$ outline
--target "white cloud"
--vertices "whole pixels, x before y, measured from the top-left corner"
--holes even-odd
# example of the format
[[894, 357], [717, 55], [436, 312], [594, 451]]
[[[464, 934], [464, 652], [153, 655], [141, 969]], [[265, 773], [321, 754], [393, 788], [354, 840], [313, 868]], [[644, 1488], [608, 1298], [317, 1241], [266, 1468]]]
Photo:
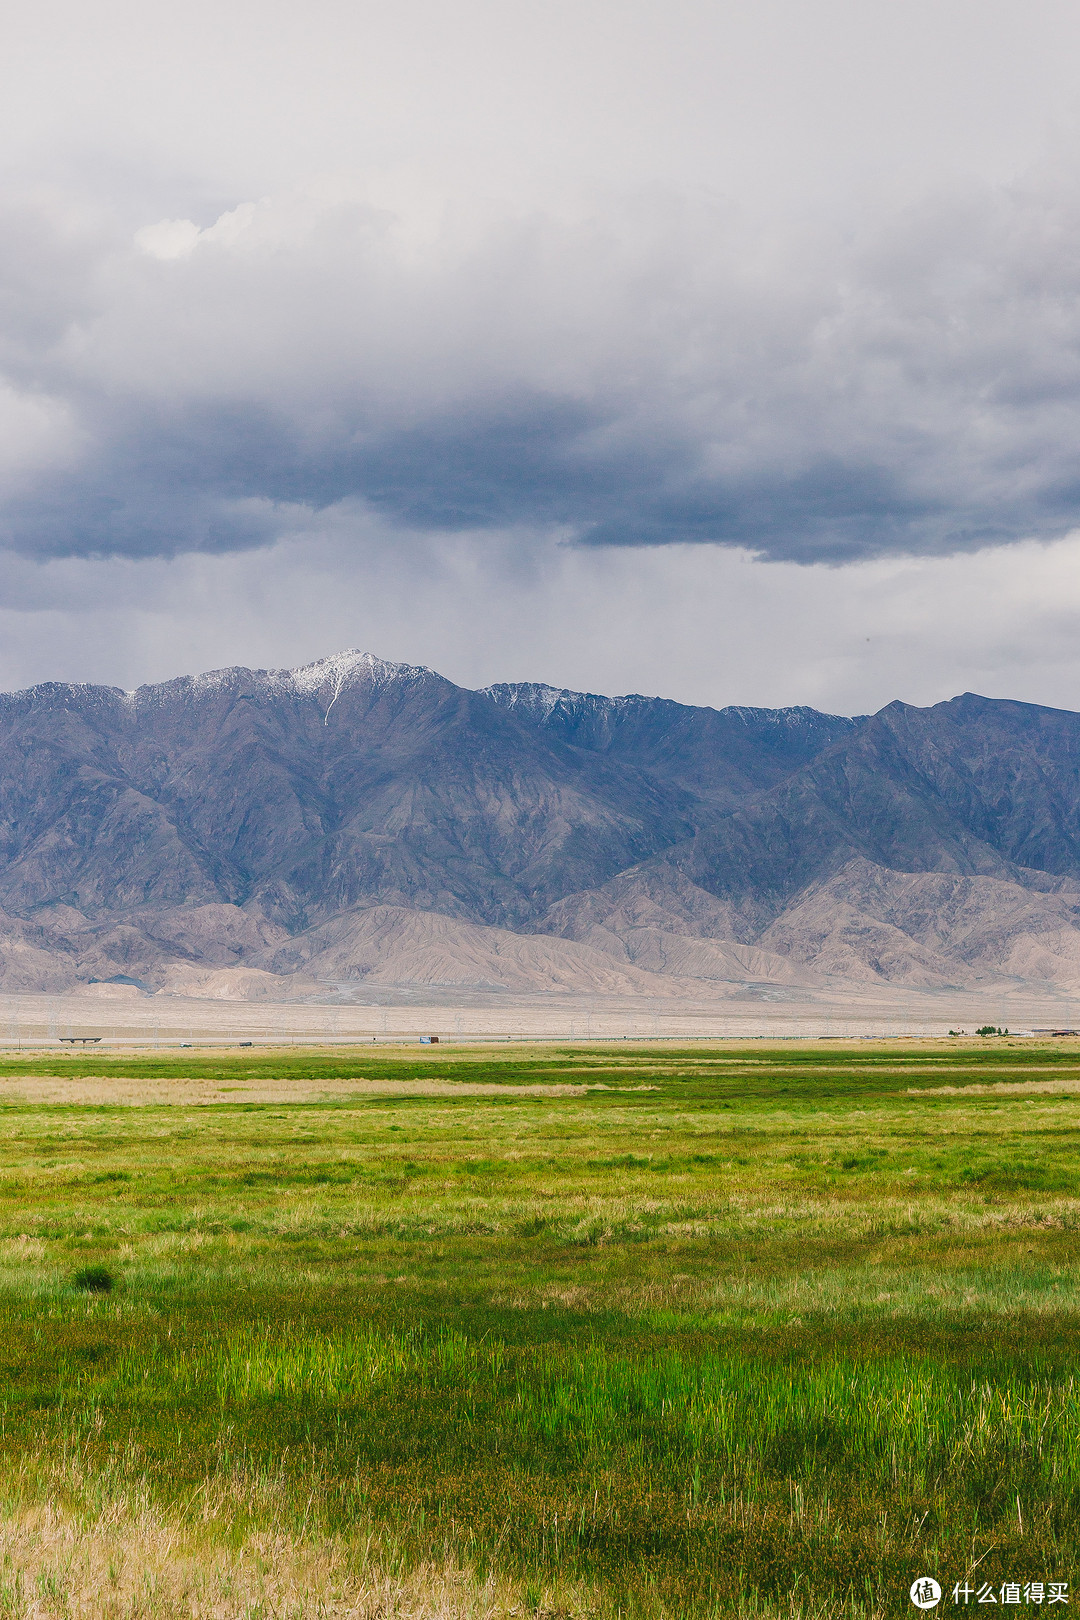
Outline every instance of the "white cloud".
[[79, 438], [68, 403], [37, 391], [23, 391], [0, 379], [0, 493], [24, 487], [27, 479], [71, 460], [78, 446]]
[[143, 252], [158, 260], [170, 260], [185, 257], [192, 252], [202, 233], [195, 223], [186, 219], [166, 219], [142, 228], [135, 233], [135, 244]]

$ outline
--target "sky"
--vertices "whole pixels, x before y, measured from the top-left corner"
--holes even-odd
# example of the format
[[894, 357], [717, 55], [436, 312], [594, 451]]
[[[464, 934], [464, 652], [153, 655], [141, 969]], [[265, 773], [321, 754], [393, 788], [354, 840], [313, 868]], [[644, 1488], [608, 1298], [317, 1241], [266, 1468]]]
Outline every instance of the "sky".
[[132, 685], [222, 665], [292, 666], [351, 646], [434, 669], [467, 686], [517, 679], [717, 705], [809, 703], [841, 713], [867, 712], [895, 698], [930, 704], [966, 690], [1080, 709], [1080, 8], [1055, 0], [712, 0], [418, 0], [282, 3], [20, 0], [0, 24], [0, 686], [58, 679]]

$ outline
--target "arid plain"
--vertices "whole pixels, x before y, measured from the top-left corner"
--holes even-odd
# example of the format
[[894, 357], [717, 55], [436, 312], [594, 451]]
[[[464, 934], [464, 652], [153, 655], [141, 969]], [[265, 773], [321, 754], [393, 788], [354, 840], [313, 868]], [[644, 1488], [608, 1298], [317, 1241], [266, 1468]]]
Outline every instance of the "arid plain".
[[74, 994], [0, 996], [0, 1047], [62, 1042], [65, 1037], [96, 1037], [105, 1043], [255, 1040], [260, 1043], [417, 1039], [422, 1035], [438, 1035], [442, 1041], [480, 1039], [597, 1040], [942, 1036], [954, 1029], [972, 1031], [989, 1023], [1019, 1032], [1080, 1027], [1080, 995], [1065, 987], [1025, 985], [1011, 981], [974, 989], [924, 990], [881, 984], [839, 986], [814, 992], [768, 983], [730, 986], [728, 996], [692, 998], [611, 997], [548, 993], [525, 996], [495, 991], [463, 994], [458, 987], [392, 986], [337, 995], [330, 987], [320, 999], [283, 1001], [142, 994], [133, 986], [107, 984], [83, 986]]

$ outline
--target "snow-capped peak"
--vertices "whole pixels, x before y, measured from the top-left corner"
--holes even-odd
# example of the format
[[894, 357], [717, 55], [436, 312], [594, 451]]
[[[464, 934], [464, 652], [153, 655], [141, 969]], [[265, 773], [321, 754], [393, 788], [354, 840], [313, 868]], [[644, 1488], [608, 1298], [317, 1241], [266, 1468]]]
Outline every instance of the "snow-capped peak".
[[384, 660], [372, 654], [355, 649], [349, 649], [287, 671], [275, 672], [282, 683], [303, 694], [320, 694], [330, 689], [337, 695], [356, 678], [366, 679], [376, 686], [393, 681], [431, 675], [431, 671], [422, 666], [416, 666]]

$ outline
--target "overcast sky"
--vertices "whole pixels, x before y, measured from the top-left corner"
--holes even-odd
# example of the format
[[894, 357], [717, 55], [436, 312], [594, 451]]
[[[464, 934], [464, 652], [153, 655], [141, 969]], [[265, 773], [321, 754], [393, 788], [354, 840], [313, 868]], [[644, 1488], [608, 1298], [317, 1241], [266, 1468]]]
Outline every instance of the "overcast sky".
[[616, 0], [189, 3], [167, 11], [138, 0], [39, 0], [6, 10], [0, 41], [0, 684], [97, 679], [123, 685], [225, 664], [290, 665], [350, 646], [433, 667], [467, 685], [517, 678], [717, 704], [803, 702], [860, 713], [897, 697], [926, 704], [967, 689], [1080, 708], [1080, 9], [1061, 0]]

